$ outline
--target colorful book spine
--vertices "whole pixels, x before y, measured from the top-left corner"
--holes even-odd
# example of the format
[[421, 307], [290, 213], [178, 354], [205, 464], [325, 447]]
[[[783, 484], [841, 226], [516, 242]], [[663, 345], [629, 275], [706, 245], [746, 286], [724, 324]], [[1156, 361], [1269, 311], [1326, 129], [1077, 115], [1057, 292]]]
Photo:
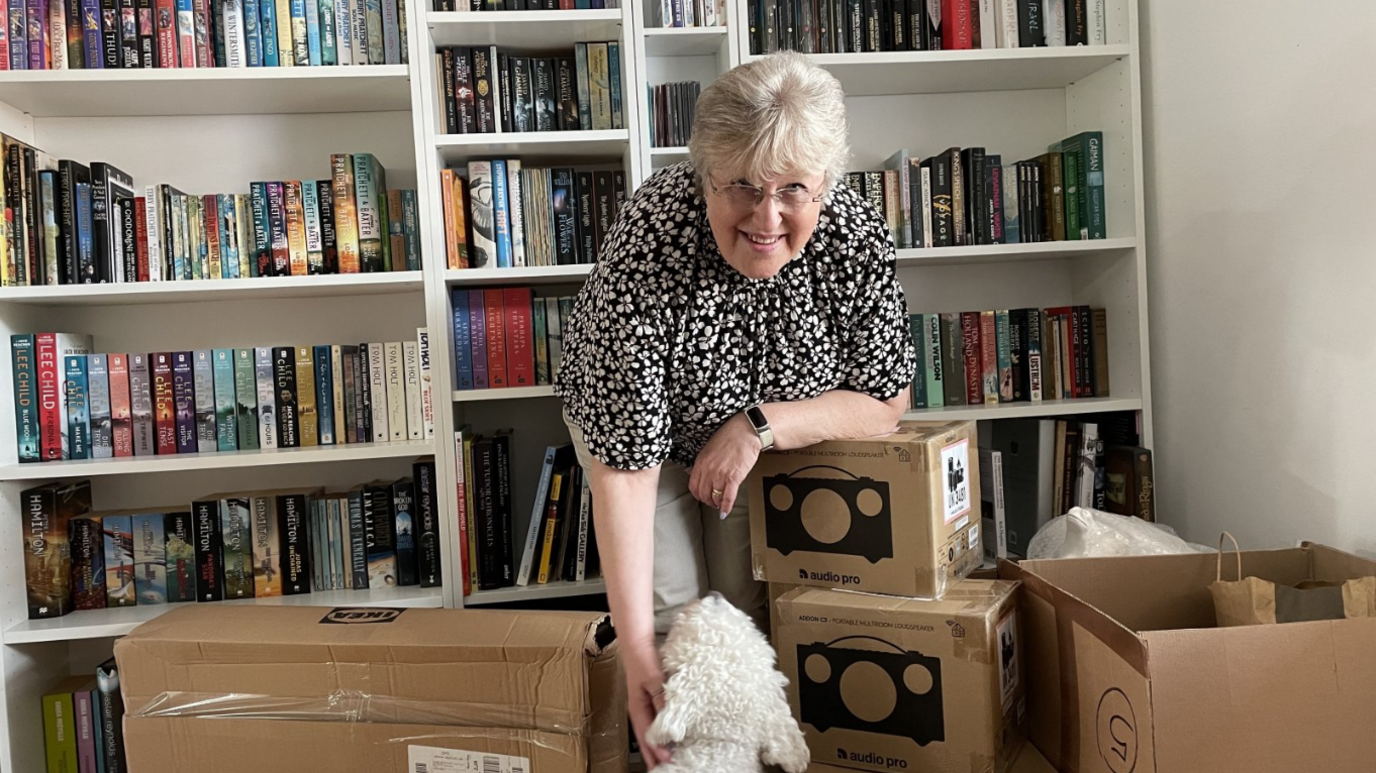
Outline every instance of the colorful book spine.
[[277, 497], [275, 506], [278, 522], [277, 526], [280, 537], [280, 548], [282, 577], [281, 595], [297, 595], [309, 592], [312, 566], [310, 544], [319, 540], [319, 534], [312, 534], [308, 526], [307, 513], [308, 498], [302, 493], [289, 493]]
[[493, 221], [495, 231], [496, 259], [498, 268], [512, 268], [512, 242], [508, 186], [507, 167], [505, 159], [495, 159], [490, 162], [491, 166]]
[[221, 522], [221, 506], [218, 500], [201, 500], [192, 502], [192, 515], [195, 537], [195, 580], [196, 600], [200, 602], [220, 601], [224, 599], [224, 575], [223, 534]]
[[335, 409], [333, 371], [331, 356], [331, 347], [327, 345], [317, 345], [312, 348], [314, 376], [315, 400], [317, 411], [318, 445], [333, 445], [337, 442], [335, 432]]
[[234, 354], [235, 416], [238, 445], [239, 450], [254, 450], [260, 447], [258, 435], [257, 387], [255, 349], [235, 349]]
[[193, 357], [193, 382], [195, 425], [195, 432], [198, 452], [203, 453], [215, 452], [218, 448], [216, 428], [214, 355], [210, 349], [194, 350]]
[[306, 276], [309, 272], [309, 263], [305, 227], [305, 211], [302, 195], [303, 187], [301, 181], [287, 181], [283, 183], [286, 230], [290, 272], [290, 276]]
[[234, 349], [213, 349], [214, 394], [216, 445], [217, 451], [233, 451], [238, 449], [235, 385]]
[[317, 408], [313, 351], [309, 345], [295, 348], [295, 357], [298, 430], [298, 437], [302, 447], [319, 445], [319, 417]]
[[148, 354], [129, 354], [129, 375], [131, 408], [133, 424], [133, 438], [134, 452], [136, 456], [154, 455], [157, 449], [153, 411], [153, 391]]
[[134, 560], [135, 588], [138, 605], [167, 604], [165, 515], [161, 513], [140, 513], [130, 517], [134, 543]]
[[149, 355], [151, 366], [154, 407], [154, 425], [157, 454], [162, 455], [178, 453], [172, 353], [168, 352], [157, 352]]
[[62, 360], [58, 357], [56, 335], [49, 333], [40, 333], [35, 336], [37, 393], [39, 422], [40, 456], [43, 461], [58, 460], [63, 458], [62, 436], [67, 431], [63, 424], [62, 410], [65, 405], [64, 384], [62, 373]]
[[35, 337], [30, 334], [11, 335], [17, 451], [19, 463], [36, 462], [41, 458], [40, 420], [35, 357]]
[[273, 347], [272, 352], [278, 425], [277, 429], [278, 447], [289, 448], [301, 446], [299, 431], [295, 358], [295, 349], [291, 347]]
[[133, 438], [132, 401], [129, 378], [128, 357], [123, 354], [108, 354], [108, 361], [110, 394], [111, 432], [114, 458], [134, 456]]
[[348, 154], [332, 154], [331, 162], [334, 214], [334, 228], [336, 234], [340, 273], [358, 273], [362, 270], [361, 263], [356, 185], [353, 156]]
[[281, 537], [276, 510], [276, 496], [269, 494], [255, 494], [250, 498], [252, 523], [252, 553], [254, 592], [256, 598], [276, 597], [282, 595], [282, 570]]
[[175, 452], [180, 454], [195, 453], [199, 450], [196, 432], [196, 403], [194, 365], [191, 351], [172, 352], [172, 380], [173, 406], [175, 421]]
[[[421, 270], [421, 262], [419, 214], [417, 195], [415, 189], [404, 189], [400, 191], [401, 199], [401, 219], [404, 233], [405, 255], [404, 270]], [[402, 266], [394, 265], [394, 270], [401, 270]]]
[[166, 540], [165, 552], [166, 591], [169, 604], [196, 600], [195, 573], [195, 534], [192, 513], [188, 511], [167, 512], [164, 519]]
[[71, 519], [69, 526], [70, 549], [72, 560], [72, 581], [73, 607], [78, 610], [101, 609], [106, 608], [106, 581], [104, 551], [104, 539], [100, 517], [81, 516]]
[[267, 182], [266, 187], [268, 208], [269, 242], [272, 259], [272, 268], [269, 275], [282, 276], [292, 276], [291, 256], [288, 238], [287, 216], [284, 184], [279, 182]]
[[508, 385], [514, 387], [535, 386], [536, 382], [531, 314], [532, 292], [528, 286], [504, 289], [503, 322], [507, 368]]
[[[324, 261], [322, 227], [317, 182], [313, 180], [302, 180], [300, 184], [304, 222], [304, 237], [307, 267], [307, 273], [311, 275], [324, 274]], [[314, 5], [314, 0], [309, 1]]]
[[1010, 337], [1010, 319], [1008, 310], [1000, 310], [995, 312], [995, 326], [998, 381], [998, 402], [1010, 402], [1014, 401], [1013, 386], [1013, 380], [1012, 341]]
[[943, 407], [945, 403], [944, 363], [942, 349], [942, 326], [939, 314], [922, 314], [924, 331], [925, 369], [927, 408]]
[[250, 501], [243, 496], [232, 496], [220, 501], [221, 524], [223, 536], [222, 549], [223, 555], [224, 599], [254, 598], [255, 589], [253, 563]]
[[104, 560], [106, 571], [106, 606], [110, 608], [136, 606], [137, 601], [135, 588], [134, 543], [131, 515], [106, 515], [100, 520], [104, 537]]
[[333, 185], [331, 180], [315, 180], [322, 249], [322, 274], [339, 274], [338, 243], [333, 214]]
[[362, 272], [386, 271], [388, 244], [385, 205], [385, 188], [379, 174], [381, 168], [373, 155], [364, 153], [353, 155], [359, 250]]
[[487, 338], [487, 319], [484, 290], [471, 288], [468, 292], [469, 326], [469, 337], [473, 367], [474, 388], [481, 389], [489, 388], [489, 364]]
[[272, 449], [277, 447], [278, 430], [272, 350], [268, 347], [257, 347], [254, 351], [256, 388], [257, 392], [257, 433], [259, 444], [262, 449]]

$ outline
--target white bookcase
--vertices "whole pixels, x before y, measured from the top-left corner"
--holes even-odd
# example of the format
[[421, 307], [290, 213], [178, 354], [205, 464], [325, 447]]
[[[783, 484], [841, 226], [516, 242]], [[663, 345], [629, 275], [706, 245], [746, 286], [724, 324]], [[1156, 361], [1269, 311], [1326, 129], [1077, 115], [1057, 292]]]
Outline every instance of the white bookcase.
[[[12, 409], [0, 424], [0, 771], [38, 771], [44, 763], [39, 695], [63, 675], [88, 672], [109, 654], [113, 639], [170, 607], [77, 612], [51, 622], [27, 620], [22, 565], [20, 491], [48, 480], [90, 477], [98, 509], [179, 504], [213, 491], [309, 484], [334, 488], [409, 474], [412, 459], [433, 453], [439, 473], [446, 586], [442, 589], [399, 588], [229, 603], [357, 604], [451, 607], [549, 599], [604, 591], [600, 580], [461, 594], [452, 432], [465, 423], [480, 432], [513, 428], [514, 542], [519, 562], [544, 446], [568, 440], [549, 387], [454, 393], [449, 293], [454, 288], [533, 284], [543, 295], [576, 293], [589, 266], [450, 271], [445, 264], [439, 171], [472, 158], [517, 157], [531, 164], [611, 165], [624, 169], [632, 190], [656, 169], [687, 157], [685, 149], [651, 147], [646, 85], [696, 79], [705, 86], [730, 67], [750, 59], [745, 0], [728, 0], [725, 28], [655, 29], [657, 0], [626, 0], [620, 10], [432, 13], [424, 0], [408, 0], [409, 66], [209, 70], [0, 72], [0, 130], [60, 157], [113, 162], [142, 184], [169, 182], [188, 192], [246, 192], [250, 181], [328, 177], [330, 152], [372, 152], [387, 169], [388, 185], [418, 189], [424, 270], [375, 275], [0, 289], [0, 324], [6, 333], [53, 331], [92, 333], [98, 351], [149, 351], [234, 346], [409, 340], [420, 325], [430, 328], [436, 426], [434, 441], [18, 466]], [[1108, 308], [1112, 398], [915, 411], [910, 417], [988, 419], [1135, 410], [1142, 412], [1144, 444], [1151, 444], [1137, 0], [1108, 0], [1109, 45], [1091, 48], [817, 55], [848, 89], [854, 169], [876, 169], [900, 146], [921, 158], [953, 146], [982, 145], [1008, 159], [1028, 158], [1080, 130], [1104, 131], [1109, 240], [899, 251], [900, 274], [913, 312], [1088, 304]], [[534, 52], [571, 50], [573, 42], [620, 40], [626, 130], [455, 136], [440, 134], [433, 53], [436, 46], [490, 44]], [[0, 392], [12, 405], [12, 365], [5, 345]]]

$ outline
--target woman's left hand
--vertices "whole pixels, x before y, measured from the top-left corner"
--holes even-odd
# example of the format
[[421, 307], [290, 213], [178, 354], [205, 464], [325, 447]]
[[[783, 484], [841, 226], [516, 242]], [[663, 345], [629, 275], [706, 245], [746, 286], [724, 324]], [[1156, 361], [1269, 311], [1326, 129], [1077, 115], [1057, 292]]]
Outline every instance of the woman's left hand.
[[737, 414], [721, 426], [713, 435], [699, 454], [691, 471], [689, 485], [691, 493], [700, 501], [716, 508], [722, 513], [729, 513], [734, 506], [739, 488], [756, 463], [761, 452], [759, 437], [744, 414]]

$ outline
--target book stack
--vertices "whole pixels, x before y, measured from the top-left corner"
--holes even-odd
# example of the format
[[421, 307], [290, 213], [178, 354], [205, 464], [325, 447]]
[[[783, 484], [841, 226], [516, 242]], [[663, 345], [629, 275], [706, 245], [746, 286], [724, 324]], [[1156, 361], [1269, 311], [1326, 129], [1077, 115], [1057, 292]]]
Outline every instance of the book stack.
[[669, 28], [717, 27], [727, 25], [727, 17], [725, 0], [661, 0], [652, 10], [655, 15], [653, 23], [660, 27]]
[[22, 462], [94, 459], [418, 440], [434, 437], [433, 407], [427, 330], [420, 328], [415, 341], [351, 344], [206, 349], [144, 353], [96, 353], [88, 336], [45, 333], [12, 335], [18, 458]]
[[1110, 396], [1106, 310], [1084, 306], [1063, 307], [910, 314], [909, 319], [918, 365], [911, 392], [913, 408], [1064, 400]]
[[19, 286], [233, 279], [255, 277], [417, 270], [422, 266], [416, 190], [386, 188], [385, 168], [370, 153], [331, 155], [331, 176], [321, 179], [250, 182], [247, 193], [187, 194], [167, 183], [136, 187], [130, 175], [109, 163], [62, 160], [1, 134], [4, 154], [3, 186], [0, 190], [6, 216], [4, 234], [0, 236], [0, 286]]
[[456, 386], [459, 390], [538, 386], [551, 384], [562, 360], [562, 331], [573, 308], [574, 296], [535, 297], [530, 287], [451, 289], [451, 302], [455, 344]]
[[452, 269], [566, 265], [596, 262], [601, 246], [627, 196], [625, 174], [621, 169], [546, 168], [524, 166], [520, 159], [470, 160], [466, 166], [466, 178], [456, 169], [441, 170], [441, 190], [448, 267]]
[[811, 54], [981, 49], [1107, 44], [1106, 0], [747, 0], [747, 12], [751, 55], [760, 55], [786, 49]]
[[202, 68], [407, 64], [407, 32], [404, 5], [397, 0], [138, 0], [118, 3], [96, 2], [40, 2], [30, 0], [26, 24], [23, 0], [9, 3], [10, 20], [8, 40], [0, 38], [0, 69], [21, 70], [69, 69]]
[[547, 447], [519, 565], [514, 562], [513, 505], [510, 495], [511, 433], [505, 429], [484, 437], [465, 424], [454, 433], [459, 473], [460, 553], [465, 595], [482, 590], [565, 581], [580, 581], [597, 576], [599, 564], [595, 540], [590, 489], [570, 444]]
[[695, 81], [662, 84], [646, 87], [652, 109], [650, 116], [650, 136], [654, 147], [682, 147], [688, 144], [695, 114], [695, 107], [701, 88], [700, 83]]
[[124, 705], [121, 694], [118, 667], [113, 657], [98, 665], [93, 674], [68, 677], [52, 685], [41, 698], [47, 771], [126, 771], [123, 728]]
[[1047, 153], [1031, 159], [1004, 164], [1002, 156], [988, 153], [984, 147], [951, 148], [925, 159], [910, 157], [906, 149], [897, 151], [885, 161], [883, 170], [846, 173], [843, 182], [871, 204], [885, 218], [896, 248], [916, 248], [1107, 239], [1103, 144], [1102, 132], [1083, 132], [1051, 146]]
[[620, 43], [614, 42], [576, 42], [572, 55], [555, 57], [533, 57], [509, 53], [492, 46], [438, 48], [435, 55], [441, 128], [448, 134], [626, 129], [624, 116]]

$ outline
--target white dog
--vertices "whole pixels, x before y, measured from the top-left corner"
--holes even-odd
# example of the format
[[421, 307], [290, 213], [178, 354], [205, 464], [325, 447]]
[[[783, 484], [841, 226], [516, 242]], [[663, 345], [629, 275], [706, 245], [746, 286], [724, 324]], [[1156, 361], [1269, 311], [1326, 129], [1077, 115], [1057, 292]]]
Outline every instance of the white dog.
[[715, 592], [685, 609], [675, 621], [662, 652], [666, 676], [664, 706], [647, 732], [647, 741], [656, 746], [671, 747], [672, 762], [656, 769], [665, 773], [764, 773], [762, 764], [777, 765], [790, 773], [804, 773], [810, 757], [803, 735], [792, 715], [783, 690], [788, 680], [775, 668], [775, 653], [750, 618]]

